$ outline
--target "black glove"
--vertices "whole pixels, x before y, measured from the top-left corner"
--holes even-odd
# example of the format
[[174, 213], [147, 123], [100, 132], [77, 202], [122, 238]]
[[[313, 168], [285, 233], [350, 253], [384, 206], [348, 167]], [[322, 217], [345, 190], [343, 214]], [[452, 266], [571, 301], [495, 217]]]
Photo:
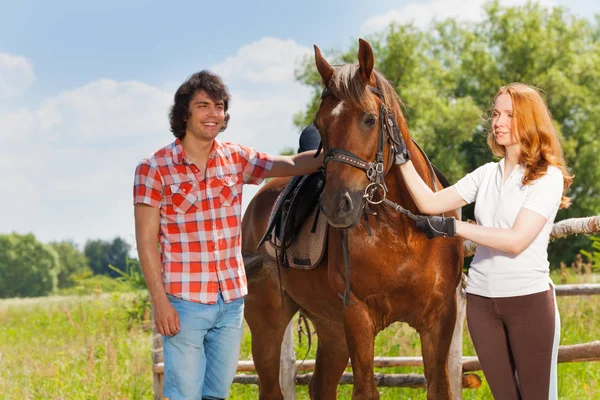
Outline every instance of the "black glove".
[[394, 163], [398, 165], [401, 165], [405, 163], [410, 160], [410, 154], [406, 148], [404, 141], [402, 139], [403, 148], [400, 152], [396, 152], [395, 155], [394, 159]]
[[391, 132], [391, 137], [393, 142], [394, 152], [394, 164], [401, 165], [407, 162], [410, 158], [410, 154], [408, 150], [399, 128], [395, 122], [394, 114], [390, 111], [388, 111], [387, 118], [387, 124]]
[[446, 237], [447, 236], [451, 237], [456, 236], [456, 221], [454, 217], [428, 216], [421, 216], [416, 222], [416, 226], [422, 231], [426, 234], [429, 239], [436, 237], [442, 236]]

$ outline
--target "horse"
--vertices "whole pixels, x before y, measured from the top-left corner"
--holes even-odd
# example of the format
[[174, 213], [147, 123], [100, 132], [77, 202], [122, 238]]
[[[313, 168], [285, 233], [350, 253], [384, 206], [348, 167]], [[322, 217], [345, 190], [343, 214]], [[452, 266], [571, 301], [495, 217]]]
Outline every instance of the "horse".
[[259, 399], [283, 399], [279, 378], [281, 343], [286, 328], [292, 317], [300, 310], [311, 319], [318, 339], [315, 369], [309, 385], [311, 399], [336, 399], [338, 382], [350, 359], [354, 382], [352, 399], [379, 399], [373, 369], [375, 335], [394, 322], [403, 321], [416, 329], [420, 336], [428, 399], [444, 400], [452, 398], [448, 369], [448, 356], [456, 320], [456, 289], [460, 281], [463, 261], [463, 242], [457, 237], [428, 239], [408, 216], [419, 212], [394, 161], [394, 148], [398, 143], [385, 125], [395, 125], [405, 142], [417, 171], [431, 188], [441, 180], [430, 173], [426, 156], [411, 139], [400, 101], [393, 87], [381, 73], [374, 68], [374, 56], [370, 44], [359, 39], [358, 63], [332, 67], [324, 57], [318, 47], [314, 45], [316, 66], [325, 87], [314, 123], [320, 131], [325, 159], [325, 184], [319, 199], [320, 211], [328, 221], [327, 254], [314, 269], [279, 268], [276, 260], [257, 246], [266, 229], [273, 205], [289, 178], [272, 179], [258, 192], [248, 205], [242, 224], [242, 245], [248, 280], [249, 294], [246, 298], [245, 317], [252, 335], [252, 354], [260, 384]]

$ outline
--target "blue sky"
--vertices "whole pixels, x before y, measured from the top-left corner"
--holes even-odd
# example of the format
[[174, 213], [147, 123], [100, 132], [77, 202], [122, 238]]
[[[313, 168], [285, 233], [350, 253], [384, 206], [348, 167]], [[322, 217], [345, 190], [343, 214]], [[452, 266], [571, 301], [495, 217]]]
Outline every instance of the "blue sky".
[[[273, 154], [285, 147], [296, 147], [298, 131], [292, 124], [293, 114], [303, 109], [310, 97], [310, 91], [294, 81], [294, 69], [302, 58], [312, 56], [312, 45], [316, 44], [322, 49], [346, 49], [360, 37], [382, 29], [393, 20], [425, 26], [434, 18], [453, 16], [468, 20], [479, 20], [482, 0], [368, 1], [345, 0], [288, 2], [284, 1], [113, 1], [0, 1], [0, 209], [0, 233], [33, 233], [43, 242], [71, 239], [82, 245], [88, 239], [122, 237], [134, 244], [131, 197], [133, 173], [138, 160], [173, 140], [168, 128], [166, 114], [175, 89], [191, 73], [208, 68], [222, 75], [232, 94], [231, 123], [220, 139], [239, 142]], [[589, 18], [600, 11], [600, 2], [593, 0], [541, 0], [542, 5], [563, 5], [576, 15]], [[245, 205], [257, 189], [247, 186], [244, 192]], [[505, 5], [523, 4], [524, 0], [504, 0]]]

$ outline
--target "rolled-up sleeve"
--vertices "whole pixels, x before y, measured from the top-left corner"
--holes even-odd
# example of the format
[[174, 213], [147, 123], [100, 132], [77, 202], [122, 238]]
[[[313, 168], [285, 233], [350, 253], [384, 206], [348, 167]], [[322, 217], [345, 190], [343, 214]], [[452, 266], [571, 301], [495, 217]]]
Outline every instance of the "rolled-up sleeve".
[[135, 172], [134, 185], [133, 190], [134, 204], [147, 204], [153, 207], [159, 207], [163, 197], [163, 187], [162, 178], [157, 167], [151, 164], [149, 160], [145, 159], [137, 165]]
[[240, 156], [242, 164], [242, 175], [243, 183], [248, 184], [253, 184], [257, 185], [262, 183], [273, 166], [274, 161], [272, 157], [265, 153], [257, 151], [252, 148], [244, 146], [240, 146]]

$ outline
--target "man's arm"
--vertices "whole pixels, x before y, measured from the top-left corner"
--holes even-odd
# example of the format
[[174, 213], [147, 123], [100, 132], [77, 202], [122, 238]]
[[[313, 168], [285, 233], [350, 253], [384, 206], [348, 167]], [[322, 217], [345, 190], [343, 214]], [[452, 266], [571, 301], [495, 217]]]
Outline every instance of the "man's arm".
[[159, 231], [160, 221], [160, 209], [144, 204], [136, 204], [134, 207], [135, 225], [137, 249], [143, 274], [148, 287], [153, 305], [154, 317], [155, 324], [159, 333], [170, 336], [177, 334], [180, 329], [178, 314], [167, 298], [162, 278], [160, 257], [158, 252], [157, 235]]
[[305, 175], [314, 172], [323, 165], [323, 152], [316, 159], [314, 156], [317, 150], [313, 150], [289, 156], [273, 156], [273, 165], [267, 175], [267, 178]]

